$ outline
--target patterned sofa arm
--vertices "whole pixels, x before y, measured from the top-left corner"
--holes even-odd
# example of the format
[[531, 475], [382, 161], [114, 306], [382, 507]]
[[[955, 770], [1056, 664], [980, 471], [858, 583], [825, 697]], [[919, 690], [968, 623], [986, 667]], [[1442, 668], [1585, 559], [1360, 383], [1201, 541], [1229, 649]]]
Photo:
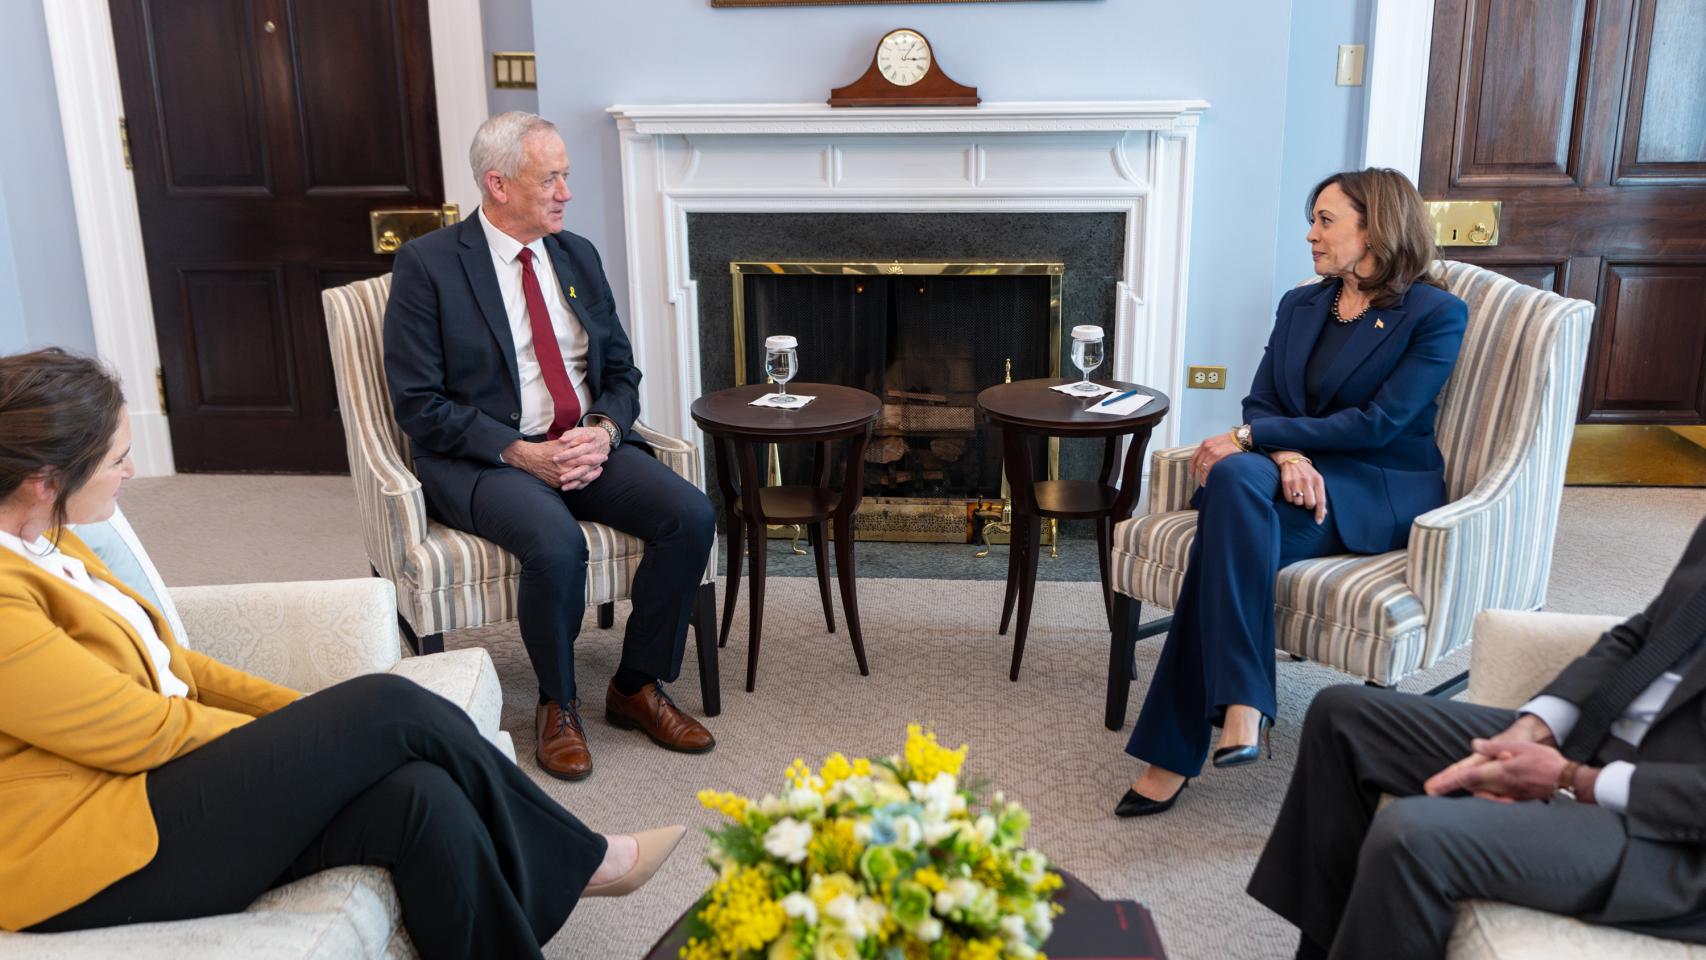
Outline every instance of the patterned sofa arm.
[[230, 665], [296, 689], [311, 692], [360, 674], [389, 671], [400, 659], [394, 586], [380, 577], [347, 580], [181, 587], [170, 592], [184, 622], [189, 647]]
[[1198, 446], [1193, 445], [1154, 451], [1151, 455], [1149, 514], [1156, 515], [1188, 509], [1196, 487], [1189, 474], [1189, 463]]
[[699, 453], [697, 447], [686, 441], [655, 430], [637, 421], [634, 425], [635, 432], [651, 446], [657, 459], [691, 483], [699, 485]]
[[1490, 610], [1482, 612], [1474, 621], [1474, 642], [1471, 648], [1470, 681], [1466, 699], [1477, 704], [1513, 709], [1526, 703], [1573, 660], [1586, 652], [1603, 633], [1622, 621], [1617, 617], [1501, 610]]

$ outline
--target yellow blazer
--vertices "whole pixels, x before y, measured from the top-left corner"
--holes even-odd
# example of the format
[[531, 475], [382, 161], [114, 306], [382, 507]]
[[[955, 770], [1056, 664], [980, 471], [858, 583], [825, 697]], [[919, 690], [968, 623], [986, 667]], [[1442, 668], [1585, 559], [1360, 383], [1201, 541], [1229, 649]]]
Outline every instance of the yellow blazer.
[[169, 669], [190, 687], [187, 697], [161, 696], [155, 667], [139, 635], [125, 618], [66, 579], [50, 573], [8, 549], [0, 548], [0, 892], [0, 928], [16, 931], [61, 913], [151, 862], [159, 841], [145, 789], [147, 772], [297, 698], [300, 694], [178, 646], [160, 613], [115, 577], [77, 537], [65, 532], [60, 548], [86, 565], [91, 576], [110, 582], [143, 606], [170, 652]]

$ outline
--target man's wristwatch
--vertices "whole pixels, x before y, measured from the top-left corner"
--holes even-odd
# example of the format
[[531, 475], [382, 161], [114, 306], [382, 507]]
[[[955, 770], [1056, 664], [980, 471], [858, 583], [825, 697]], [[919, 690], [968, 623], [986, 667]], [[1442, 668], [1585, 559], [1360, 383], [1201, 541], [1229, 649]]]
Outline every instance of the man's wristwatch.
[[1580, 763], [1572, 760], [1565, 763], [1559, 774], [1555, 785], [1557, 794], [1566, 796], [1573, 800], [1577, 799], [1574, 784], [1576, 774], [1580, 767]]
[[1253, 451], [1253, 443], [1251, 437], [1251, 425], [1243, 424], [1234, 428], [1231, 432], [1232, 437], [1237, 445], [1245, 452]]
[[619, 445], [621, 441], [621, 431], [616, 427], [614, 423], [607, 419], [601, 419], [595, 424], [606, 432], [609, 437], [611, 450], [614, 451]]

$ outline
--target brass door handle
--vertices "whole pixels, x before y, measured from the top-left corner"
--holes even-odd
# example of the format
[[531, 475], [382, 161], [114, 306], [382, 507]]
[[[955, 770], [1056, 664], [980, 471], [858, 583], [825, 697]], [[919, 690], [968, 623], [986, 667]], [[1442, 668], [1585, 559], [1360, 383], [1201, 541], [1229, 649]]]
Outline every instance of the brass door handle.
[[1467, 238], [1471, 244], [1483, 245], [1488, 243], [1493, 235], [1484, 222], [1476, 222], [1467, 233]]
[[437, 208], [415, 209], [383, 209], [370, 211], [370, 234], [372, 251], [377, 254], [393, 254], [409, 241], [439, 228], [457, 223], [461, 217], [458, 204], [447, 203]]
[[376, 252], [389, 254], [393, 253], [401, 247], [403, 241], [393, 229], [386, 229], [380, 235], [375, 244]]
[[1467, 246], [1494, 246], [1499, 244], [1502, 201], [1427, 201], [1426, 206], [1435, 231], [1435, 242], [1439, 247]]

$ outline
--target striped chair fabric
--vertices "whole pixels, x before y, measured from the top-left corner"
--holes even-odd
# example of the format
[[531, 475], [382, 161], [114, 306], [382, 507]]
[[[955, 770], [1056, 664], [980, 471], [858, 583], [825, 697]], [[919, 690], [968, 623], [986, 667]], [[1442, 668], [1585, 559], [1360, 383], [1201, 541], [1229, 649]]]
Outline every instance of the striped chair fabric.
[[[409, 466], [408, 442], [394, 419], [383, 367], [382, 327], [391, 279], [389, 274], [326, 290], [322, 294], [351, 472], [356, 485], [366, 551], [373, 568], [396, 585], [399, 611], [419, 636], [515, 620], [519, 560], [489, 541], [428, 519], [420, 484]], [[644, 552], [644, 541], [600, 524], [580, 522], [589, 552], [586, 601], [589, 606], [628, 598], [632, 580]], [[686, 442], [635, 424], [635, 431], [651, 445], [658, 459], [691, 482], [698, 483], [698, 450]], [[717, 550], [713, 546], [703, 582], [715, 581]]]
[[[1544, 603], [1557, 515], [1594, 310], [1593, 304], [1538, 290], [1472, 264], [1440, 262], [1449, 289], [1469, 305], [1468, 325], [1457, 366], [1442, 393], [1435, 432], [1445, 461], [1449, 503], [1415, 519], [1408, 549], [1373, 556], [1345, 555], [1297, 562], [1280, 571], [1276, 586], [1276, 638], [1279, 649], [1383, 685], [1395, 684], [1470, 641], [1471, 623], [1483, 608], [1536, 609]], [[1172, 608], [1177, 598], [1196, 524], [1188, 466], [1194, 446], [1157, 451], [1152, 456], [1149, 513], [1116, 525], [1110, 573], [1115, 590], [1142, 602]]]

